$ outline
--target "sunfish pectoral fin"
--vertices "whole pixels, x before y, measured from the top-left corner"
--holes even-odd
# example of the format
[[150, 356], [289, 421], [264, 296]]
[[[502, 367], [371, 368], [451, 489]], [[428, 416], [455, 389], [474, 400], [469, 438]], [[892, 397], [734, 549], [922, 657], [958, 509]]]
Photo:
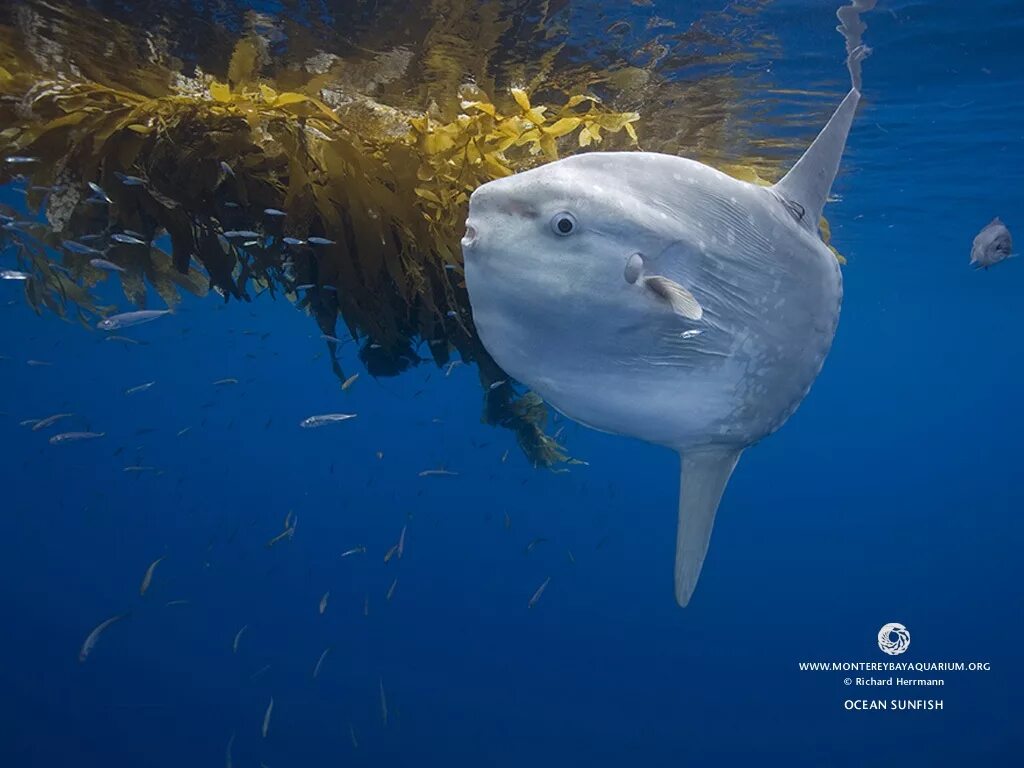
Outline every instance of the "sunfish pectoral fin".
[[643, 277], [643, 286], [669, 305], [673, 312], [687, 319], [697, 321], [703, 318], [703, 309], [691, 292], [681, 285], [668, 278], [658, 275], [652, 275]]
[[697, 583], [707, 551], [717, 509], [729, 479], [738, 461], [743, 449], [719, 447], [692, 450], [681, 454], [681, 471], [674, 576], [676, 601], [684, 608], [689, 602]]

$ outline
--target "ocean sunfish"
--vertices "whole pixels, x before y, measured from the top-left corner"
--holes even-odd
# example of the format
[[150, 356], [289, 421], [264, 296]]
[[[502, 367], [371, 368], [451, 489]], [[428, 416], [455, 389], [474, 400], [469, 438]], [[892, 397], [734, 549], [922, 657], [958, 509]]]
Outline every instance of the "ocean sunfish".
[[1012, 240], [1009, 230], [997, 216], [980, 231], [973, 241], [972, 245], [970, 265], [976, 269], [986, 269], [1012, 256]]
[[[782, 180], [769, 188], [743, 182], [693, 160], [647, 152], [594, 152], [574, 156], [480, 186], [472, 195], [462, 248], [473, 319], [485, 348], [508, 374], [532, 388], [560, 412], [590, 427], [670, 447], [682, 455], [675, 570], [675, 597], [682, 607], [689, 602], [702, 567], [719, 501], [743, 450], [778, 429], [793, 414], [821, 370], [838, 324], [843, 282], [836, 257], [819, 236], [819, 218], [837, 171], [861, 94], [854, 86], [810, 147]], [[869, 50], [859, 46], [850, 55], [857, 65]]]

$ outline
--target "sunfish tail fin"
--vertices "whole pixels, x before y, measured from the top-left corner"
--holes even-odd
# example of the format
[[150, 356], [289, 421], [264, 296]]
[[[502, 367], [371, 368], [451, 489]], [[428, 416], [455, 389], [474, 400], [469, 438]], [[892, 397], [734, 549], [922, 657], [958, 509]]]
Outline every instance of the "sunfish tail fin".
[[685, 452], [681, 456], [681, 470], [675, 562], [675, 596], [679, 605], [684, 608], [689, 602], [697, 583], [707, 551], [716, 513], [724, 491], [742, 452], [742, 448], [712, 448]]

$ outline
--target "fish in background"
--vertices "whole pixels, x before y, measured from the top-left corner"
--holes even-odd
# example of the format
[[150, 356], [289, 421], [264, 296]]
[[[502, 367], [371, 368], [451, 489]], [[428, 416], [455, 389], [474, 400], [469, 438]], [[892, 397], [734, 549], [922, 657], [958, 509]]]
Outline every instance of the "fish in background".
[[973, 240], [970, 265], [976, 269], [986, 269], [998, 263], [1014, 256], [1012, 252], [1012, 240], [1010, 232], [1000, 219], [996, 217], [980, 231]]

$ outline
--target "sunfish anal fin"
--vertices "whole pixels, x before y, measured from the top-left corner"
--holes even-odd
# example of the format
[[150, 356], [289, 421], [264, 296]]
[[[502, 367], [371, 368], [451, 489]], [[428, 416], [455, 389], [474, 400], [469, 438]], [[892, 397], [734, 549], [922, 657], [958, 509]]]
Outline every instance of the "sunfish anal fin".
[[658, 297], [668, 303], [675, 313], [687, 319], [697, 321], [701, 320], [703, 316], [703, 309], [691, 292], [679, 284], [666, 277], [658, 275], [643, 276], [643, 286], [648, 289]]
[[724, 491], [742, 452], [742, 448], [713, 447], [688, 451], [681, 454], [681, 469], [674, 577], [676, 601], [682, 608], [689, 603], [697, 583], [707, 551], [716, 513]]

